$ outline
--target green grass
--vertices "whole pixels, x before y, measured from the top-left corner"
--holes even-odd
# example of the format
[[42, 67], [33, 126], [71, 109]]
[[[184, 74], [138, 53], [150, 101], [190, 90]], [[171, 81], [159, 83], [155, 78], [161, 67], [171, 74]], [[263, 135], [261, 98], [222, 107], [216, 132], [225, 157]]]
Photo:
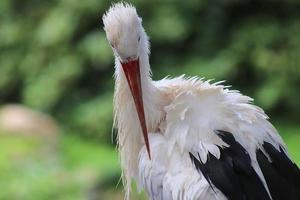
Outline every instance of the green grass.
[[[63, 199], [63, 200], [90, 199], [90, 195], [100, 192], [105, 192], [104, 189], [108, 187], [101, 182], [112, 179], [114, 181], [108, 182], [109, 186], [114, 188], [120, 175], [119, 165], [117, 159], [117, 154], [113, 147], [105, 145], [97, 144], [85, 141], [73, 136], [63, 135], [57, 144], [41, 140], [41, 138], [23, 137], [12, 135], [1, 135], [0, 146], [0, 199], [32, 200]], [[96, 195], [101, 197], [101, 194]]]
[[62, 137], [62, 141], [60, 146], [61, 158], [65, 163], [67, 167], [71, 169], [75, 169], [85, 167], [92, 168], [98, 170], [101, 175], [105, 176], [109, 173], [113, 173], [120, 170], [118, 161], [117, 156], [117, 150], [113, 147], [109, 146], [105, 144], [99, 144], [92, 142], [83, 141], [79, 138], [75, 136], [66, 136], [66, 135]]

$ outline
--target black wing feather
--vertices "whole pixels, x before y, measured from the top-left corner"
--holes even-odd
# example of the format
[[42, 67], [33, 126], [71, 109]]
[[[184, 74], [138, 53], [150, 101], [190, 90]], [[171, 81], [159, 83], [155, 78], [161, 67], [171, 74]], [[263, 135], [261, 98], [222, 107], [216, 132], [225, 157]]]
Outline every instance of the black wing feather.
[[216, 132], [223, 141], [230, 145], [228, 148], [223, 148], [219, 147], [221, 154], [220, 159], [218, 159], [209, 153], [208, 155], [208, 159], [206, 163], [202, 163], [200, 159], [196, 159], [190, 152], [190, 156], [197, 170], [201, 171], [210, 184], [212, 184], [221, 191], [228, 199], [235, 200], [269, 200], [270, 198], [262, 182], [259, 177], [256, 173], [251, 164], [251, 160], [249, 155], [247, 151], [236, 141], [231, 133], [219, 130]]
[[281, 148], [280, 151], [278, 150], [272, 145], [270, 143], [264, 142], [263, 147], [265, 151], [268, 155], [271, 160], [270, 162], [267, 157], [261, 150], [257, 150], [257, 160], [266, 180], [270, 192], [274, 200], [300, 200], [300, 171], [296, 165], [291, 161]]

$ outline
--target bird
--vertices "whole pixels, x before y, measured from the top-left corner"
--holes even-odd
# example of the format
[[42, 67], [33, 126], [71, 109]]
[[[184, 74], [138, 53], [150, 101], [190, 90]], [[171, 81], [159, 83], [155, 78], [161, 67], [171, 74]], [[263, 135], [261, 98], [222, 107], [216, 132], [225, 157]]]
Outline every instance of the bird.
[[286, 144], [270, 122], [268, 117], [262, 109], [253, 103], [253, 99], [228, 86], [223, 85], [223, 82], [213, 82], [200, 77], [183, 75], [174, 78], [168, 77], [156, 81], [152, 79], [152, 74], [149, 61], [150, 53], [150, 47], [149, 38], [142, 25], [142, 21], [133, 5], [125, 2], [113, 4], [102, 16], [103, 28], [115, 58], [114, 74], [115, 84], [113, 101], [114, 113], [114, 125], [117, 131], [117, 142], [125, 195], [125, 199], [131, 199], [132, 185], [135, 183], [139, 191], [144, 190], [151, 200], [284, 200], [300, 200], [300, 171], [289, 155]]

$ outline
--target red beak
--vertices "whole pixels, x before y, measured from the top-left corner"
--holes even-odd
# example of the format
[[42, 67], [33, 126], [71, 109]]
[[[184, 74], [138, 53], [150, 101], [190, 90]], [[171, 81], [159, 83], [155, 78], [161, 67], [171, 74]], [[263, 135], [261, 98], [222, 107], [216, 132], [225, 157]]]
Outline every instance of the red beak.
[[127, 62], [121, 63], [123, 69], [130, 89], [133, 97], [140, 124], [142, 130], [145, 143], [149, 159], [151, 159], [150, 148], [146, 124], [144, 108], [142, 92], [141, 78], [140, 73], [140, 67], [139, 60], [138, 58], [136, 59], [130, 60]]

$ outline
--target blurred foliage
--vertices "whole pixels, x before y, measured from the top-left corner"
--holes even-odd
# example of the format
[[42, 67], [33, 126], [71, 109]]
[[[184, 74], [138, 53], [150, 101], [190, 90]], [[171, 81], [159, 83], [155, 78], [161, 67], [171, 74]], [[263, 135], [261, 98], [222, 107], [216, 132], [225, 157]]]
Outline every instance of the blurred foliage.
[[[221, 80], [226, 79], [227, 83], [255, 98], [257, 104], [265, 108], [269, 112], [287, 112], [291, 115], [296, 115], [300, 110], [300, 66], [300, 1], [256, 0], [239, 1], [235, 0], [169, 1], [160, 2], [136, 0], [131, 2], [136, 5], [139, 13], [143, 18], [143, 22], [152, 42], [152, 52], [151, 61], [155, 79], [168, 75], [176, 76], [183, 73], [202, 76], [210, 79]], [[88, 137], [93, 137], [103, 140], [109, 135], [112, 122], [112, 107], [111, 103], [113, 88], [113, 56], [102, 29], [101, 15], [106, 11], [112, 2], [95, 0], [79, 1], [72, 0], [60, 1], [55, 0], [47, 1], [32, 0], [28, 1], [10, 0], [1, 0], [0, 45], [0, 103], [16, 102], [25, 104], [36, 109], [48, 112], [59, 118], [64, 125], [72, 130]]]
[[[39, 0], [0, 0], [0, 104], [11, 103], [19, 103], [50, 114], [57, 119], [65, 131], [79, 136], [84, 141], [81, 145], [78, 139], [63, 137], [56, 153], [48, 159], [40, 159], [39, 155], [31, 154], [40, 144], [30, 140], [23, 143], [15, 139], [1, 140], [0, 171], [0, 186], [7, 188], [0, 198], [26, 199], [28, 194], [36, 194], [38, 199], [56, 198], [59, 194], [62, 199], [83, 199], [81, 191], [95, 184], [94, 180], [87, 183], [77, 180], [77, 168], [85, 167], [92, 159], [93, 173], [100, 177], [101, 171], [108, 171], [111, 166], [117, 172], [116, 155], [112, 153], [112, 147], [105, 151], [91, 143], [94, 139], [101, 144], [111, 144], [113, 73], [113, 56], [102, 29], [101, 17], [113, 2], [101, 0], [66, 0], [62, 1], [54, 0], [43, 1]], [[299, 121], [300, 99], [300, 0], [190, 0], [186, 1], [178, 0], [155, 1], [131, 0], [130, 2], [135, 5], [151, 40], [151, 63], [155, 80], [168, 75], [175, 76], [182, 74], [201, 76], [218, 81], [226, 79], [228, 84], [254, 98], [256, 104], [264, 108], [274, 118]], [[35, 160], [30, 167], [26, 167], [28, 161], [18, 163], [2, 161], [9, 158], [4, 151], [9, 145], [19, 148]], [[300, 138], [290, 133], [283, 136], [291, 147], [293, 157], [299, 161], [300, 156], [296, 149]], [[279, 130], [288, 133], [300, 130], [286, 127]], [[39, 179], [41, 175], [48, 178]], [[57, 177], [61, 182], [57, 185]]]

